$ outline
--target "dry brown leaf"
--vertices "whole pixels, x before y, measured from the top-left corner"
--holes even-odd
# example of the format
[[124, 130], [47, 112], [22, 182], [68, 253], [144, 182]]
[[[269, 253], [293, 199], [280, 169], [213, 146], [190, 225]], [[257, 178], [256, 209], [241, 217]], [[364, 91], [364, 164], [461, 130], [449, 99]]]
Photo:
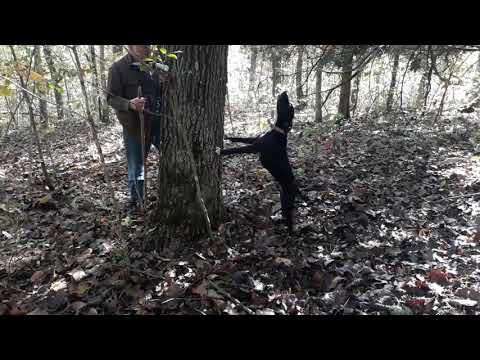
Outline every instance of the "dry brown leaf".
[[444, 270], [438, 269], [432, 269], [428, 274], [428, 279], [429, 277], [430, 281], [435, 282], [439, 284], [444, 284], [449, 283], [449, 276]]
[[38, 270], [40, 271], [37, 271], [31, 276], [30, 281], [35, 284], [41, 283], [44, 279], [45, 279], [46, 275], [44, 271]]
[[206, 296], [208, 291], [207, 289], [208, 283], [208, 282], [204, 280], [199, 286], [192, 288], [191, 292], [194, 294], [201, 296]]

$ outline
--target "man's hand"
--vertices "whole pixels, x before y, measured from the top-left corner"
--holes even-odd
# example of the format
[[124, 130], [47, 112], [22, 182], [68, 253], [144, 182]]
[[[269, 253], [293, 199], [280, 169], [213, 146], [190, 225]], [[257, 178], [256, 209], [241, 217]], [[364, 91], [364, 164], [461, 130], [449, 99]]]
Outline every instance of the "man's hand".
[[138, 97], [131, 100], [130, 101], [129, 105], [131, 110], [139, 112], [144, 110], [145, 103], [146, 99], [142, 97], [143, 98], [138, 98]]
[[221, 149], [218, 147], [217, 146], [215, 151], [217, 155], [220, 155], [221, 153]]

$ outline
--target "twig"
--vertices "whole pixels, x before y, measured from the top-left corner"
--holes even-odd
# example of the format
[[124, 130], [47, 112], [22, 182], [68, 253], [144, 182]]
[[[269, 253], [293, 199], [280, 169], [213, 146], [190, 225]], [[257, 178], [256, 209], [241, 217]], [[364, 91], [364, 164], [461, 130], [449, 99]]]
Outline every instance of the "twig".
[[254, 315], [255, 313], [253, 311], [238, 300], [233, 297], [217, 285], [213, 282], [209, 280], [207, 280], [209, 284], [213, 286], [219, 293], [227, 297], [228, 298], [237, 305], [241, 307], [244, 310], [250, 315]]

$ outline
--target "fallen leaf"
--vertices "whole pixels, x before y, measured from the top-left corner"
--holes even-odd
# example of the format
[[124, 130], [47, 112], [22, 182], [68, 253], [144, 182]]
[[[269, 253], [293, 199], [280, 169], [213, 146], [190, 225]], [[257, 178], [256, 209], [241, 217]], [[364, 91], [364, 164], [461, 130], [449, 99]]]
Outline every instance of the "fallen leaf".
[[449, 278], [448, 274], [444, 271], [440, 269], [432, 269], [427, 275], [430, 280], [430, 281], [435, 282], [441, 284], [445, 284], [449, 283]]
[[90, 289], [91, 288], [91, 284], [87, 282], [80, 282], [78, 285], [73, 287], [70, 292], [71, 295], [76, 295], [74, 296], [80, 297], [84, 296]]
[[410, 299], [406, 301], [406, 305], [412, 309], [412, 310], [421, 311], [422, 311], [425, 305], [425, 300], [423, 299]]
[[469, 299], [473, 300], [480, 301], [480, 291], [474, 290], [476, 289], [465, 288], [461, 288], [456, 291], [455, 294], [458, 297]]
[[282, 264], [288, 266], [293, 266], [293, 262], [290, 259], [278, 257], [275, 259], [275, 263], [278, 264]]
[[96, 309], [95, 308], [91, 308], [87, 311], [87, 315], [98, 315], [98, 313]]
[[2, 235], [4, 235], [8, 240], [9, 238], [9, 240], [13, 238], [13, 237], [9, 232], [2, 230]]
[[204, 280], [199, 286], [192, 288], [191, 292], [194, 294], [201, 296], [206, 296], [208, 291], [207, 288], [208, 284], [207, 281]]
[[88, 275], [81, 269], [76, 269], [68, 273], [75, 281], [79, 281], [86, 277]]
[[62, 278], [63, 279], [60, 279], [51, 284], [50, 289], [54, 291], [59, 291], [66, 288], [67, 286], [66, 280]]
[[35, 284], [41, 283], [45, 278], [46, 276], [45, 272], [41, 271], [37, 271], [31, 276], [30, 281]]
[[69, 308], [70, 308], [75, 311], [75, 312], [77, 315], [79, 311], [87, 305], [86, 303], [79, 301], [77, 301], [70, 304]]

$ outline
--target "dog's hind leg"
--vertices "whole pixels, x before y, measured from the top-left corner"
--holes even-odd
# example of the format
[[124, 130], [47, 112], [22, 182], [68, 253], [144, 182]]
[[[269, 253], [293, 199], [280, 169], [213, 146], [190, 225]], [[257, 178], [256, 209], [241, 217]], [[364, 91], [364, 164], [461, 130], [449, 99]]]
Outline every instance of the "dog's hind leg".
[[281, 188], [280, 192], [280, 196], [282, 212], [283, 217], [285, 220], [290, 234], [294, 233], [295, 211], [295, 197], [297, 193], [297, 188], [294, 182], [289, 182], [287, 183], [283, 182], [279, 184]]

